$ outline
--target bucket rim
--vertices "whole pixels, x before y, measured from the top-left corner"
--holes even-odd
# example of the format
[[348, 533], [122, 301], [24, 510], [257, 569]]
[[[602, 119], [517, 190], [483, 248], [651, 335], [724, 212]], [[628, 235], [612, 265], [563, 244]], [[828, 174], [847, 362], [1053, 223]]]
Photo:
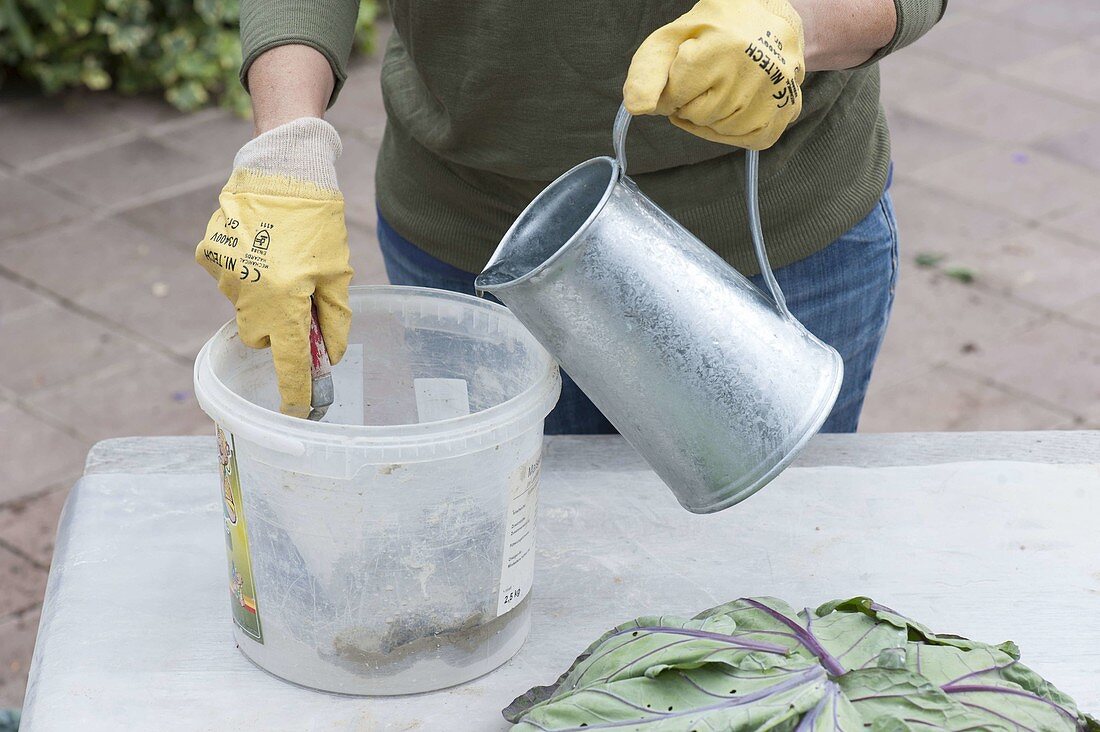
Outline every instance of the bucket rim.
[[[508, 229], [482, 271], [475, 280], [475, 288], [479, 293], [484, 292], [494, 293], [525, 282], [547, 269], [577, 243], [603, 210], [616, 187], [626, 178], [617, 160], [608, 156], [598, 156], [581, 162], [562, 174], [547, 186], [528, 204]], [[537, 265], [518, 277], [486, 287], [481, 285], [483, 275], [498, 261], [506, 247], [515, 237], [515, 233], [538, 203], [580, 170], [595, 163], [605, 163], [609, 165], [609, 180], [596, 205], [582, 223], [559, 248]]]
[[494, 312], [515, 324], [542, 361], [528, 386], [513, 396], [488, 408], [466, 415], [421, 423], [407, 423], [391, 425], [362, 425], [316, 422], [283, 414], [256, 404], [236, 393], [214, 371], [211, 351], [219, 343], [227, 343], [238, 336], [236, 321], [230, 320], [218, 329], [200, 350], [194, 365], [195, 394], [200, 407], [216, 423], [234, 434], [247, 433], [264, 438], [266, 446], [281, 452], [301, 455], [307, 442], [345, 448], [395, 448], [442, 447], [455, 442], [465, 443], [487, 436], [537, 412], [543, 420], [556, 402], [560, 386], [557, 363], [551, 355], [504, 305], [470, 295], [432, 288], [394, 285], [357, 285], [349, 288], [349, 296], [392, 297], [413, 295], [448, 300]]

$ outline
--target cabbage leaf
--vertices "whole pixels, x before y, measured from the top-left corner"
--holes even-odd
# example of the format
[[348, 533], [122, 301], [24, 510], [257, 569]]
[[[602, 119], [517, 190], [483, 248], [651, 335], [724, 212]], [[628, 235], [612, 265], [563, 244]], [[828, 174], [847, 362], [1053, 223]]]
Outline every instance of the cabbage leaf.
[[1079, 711], [1071, 699], [1022, 663], [1015, 643], [991, 645], [951, 635], [942, 635], [863, 596], [798, 611], [775, 598], [743, 598], [708, 610], [691, 619], [667, 616], [641, 617], [612, 629], [591, 645], [553, 685], [532, 688], [503, 711], [514, 732], [554, 732], [604, 730], [655, 732], [823, 731], [894, 732], [937, 730], [999, 732], [1100, 732], [1100, 722]]

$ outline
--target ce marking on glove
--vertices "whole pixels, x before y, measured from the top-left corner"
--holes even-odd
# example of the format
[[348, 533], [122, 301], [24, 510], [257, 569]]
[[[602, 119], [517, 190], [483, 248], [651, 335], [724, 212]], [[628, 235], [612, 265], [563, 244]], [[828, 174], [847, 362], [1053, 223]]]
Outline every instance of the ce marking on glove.
[[261, 272], [259, 268], [254, 267], [250, 268], [248, 265], [241, 263], [241, 273], [239, 279], [251, 282], [258, 282], [261, 276]]
[[779, 102], [776, 109], [781, 109], [793, 103], [797, 100], [798, 92], [798, 88], [793, 79], [787, 79], [785, 88], [773, 94], [772, 97]]

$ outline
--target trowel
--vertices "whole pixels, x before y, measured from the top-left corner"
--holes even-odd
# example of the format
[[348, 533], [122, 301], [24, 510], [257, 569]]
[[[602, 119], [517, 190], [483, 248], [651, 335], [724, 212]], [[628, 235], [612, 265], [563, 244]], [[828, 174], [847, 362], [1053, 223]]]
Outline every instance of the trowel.
[[317, 317], [316, 305], [312, 303], [309, 339], [311, 351], [311, 410], [307, 416], [310, 421], [320, 421], [326, 413], [328, 408], [334, 401], [334, 392], [331, 371], [331, 363]]

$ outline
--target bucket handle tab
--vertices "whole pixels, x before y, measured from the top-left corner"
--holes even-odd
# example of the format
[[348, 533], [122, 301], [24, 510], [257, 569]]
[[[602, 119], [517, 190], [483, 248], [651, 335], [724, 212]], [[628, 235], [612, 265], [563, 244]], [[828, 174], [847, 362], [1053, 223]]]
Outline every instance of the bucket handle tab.
[[[785, 298], [770, 266], [763, 237], [760, 220], [758, 188], [759, 166], [759, 152], [755, 150], [746, 150], [745, 161], [746, 177], [745, 181], [746, 203], [748, 212], [750, 236], [761, 273], [779, 314], [788, 319], [794, 320], [787, 306]], [[627, 162], [625, 145], [627, 132], [632, 117], [623, 103], [617, 112], [613, 126], [613, 143], [618, 179], [625, 177]]]

